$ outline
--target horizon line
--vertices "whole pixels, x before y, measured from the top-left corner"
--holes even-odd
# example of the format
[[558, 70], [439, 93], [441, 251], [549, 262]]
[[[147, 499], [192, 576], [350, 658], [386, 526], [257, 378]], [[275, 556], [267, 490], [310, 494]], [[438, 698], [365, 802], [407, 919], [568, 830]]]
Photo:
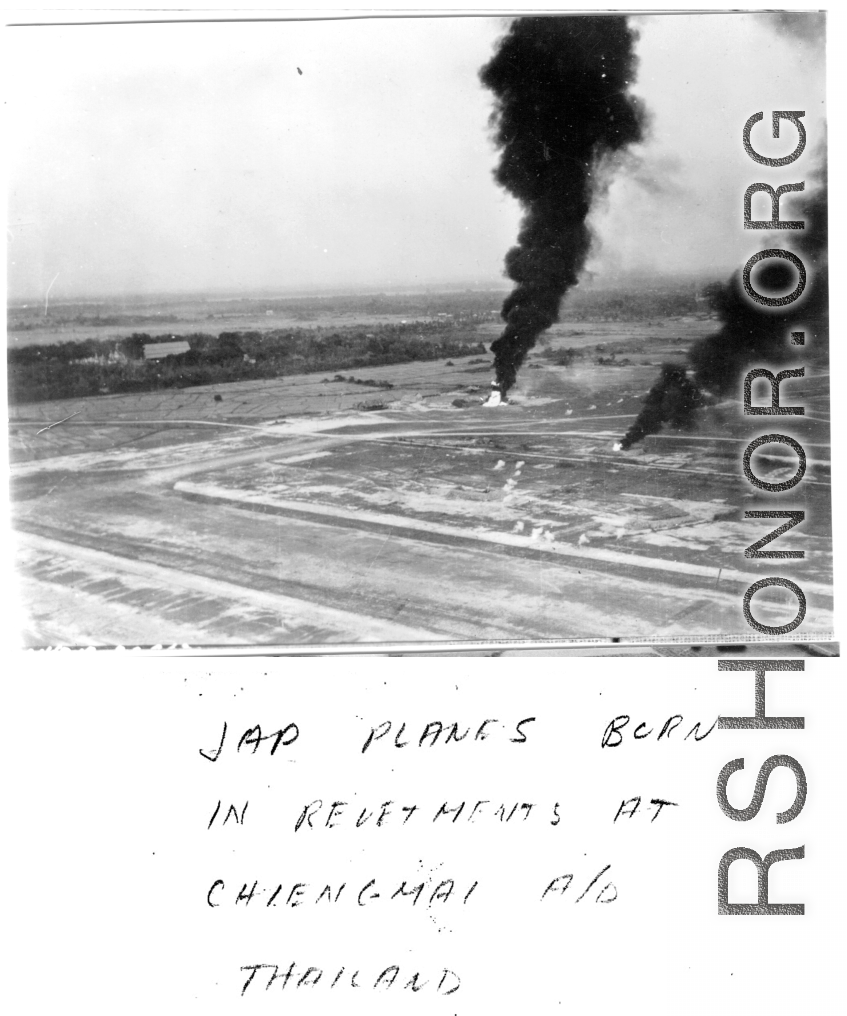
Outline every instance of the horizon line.
[[[515, 284], [506, 278], [498, 280], [470, 280], [383, 284], [374, 283], [355, 286], [334, 285], [277, 289], [272, 287], [236, 288], [215, 287], [192, 289], [119, 291], [115, 292], [90, 292], [54, 297], [51, 302], [53, 306], [71, 303], [91, 303], [130, 300], [140, 301], [192, 299], [261, 300], [289, 300], [301, 298], [312, 298], [414, 293], [464, 291], [509, 291]], [[692, 283], [710, 281], [718, 276], [696, 271], [671, 273], [637, 272], [620, 273], [615, 280], [607, 277], [582, 279], [571, 291], [592, 288], [614, 288], [647, 281], [670, 284], [688, 282]], [[7, 292], [6, 304], [8, 309], [15, 306], [44, 303], [43, 293], [13, 294]]]

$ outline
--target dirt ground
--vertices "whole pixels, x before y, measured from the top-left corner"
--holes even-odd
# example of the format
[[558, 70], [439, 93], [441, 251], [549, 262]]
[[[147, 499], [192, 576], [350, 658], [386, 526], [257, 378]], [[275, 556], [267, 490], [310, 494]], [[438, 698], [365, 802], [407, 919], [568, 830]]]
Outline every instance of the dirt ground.
[[[346, 371], [341, 381], [326, 373], [209, 387], [16, 406], [10, 423], [14, 525], [18, 532], [20, 592], [29, 617], [25, 638], [30, 645], [287, 644], [545, 639], [749, 641], [753, 631], [742, 618], [742, 595], [753, 581], [776, 573], [801, 584], [808, 601], [807, 617], [790, 641], [831, 638], [828, 378], [817, 376], [791, 382], [791, 399], [808, 407], [791, 425], [810, 461], [801, 485], [780, 495], [758, 493], [743, 477], [740, 456], [751, 439], [768, 431], [729, 401], [700, 411], [696, 432], [660, 434], [623, 454], [612, 447], [634, 418], [661, 362], [682, 362], [686, 347], [715, 324], [694, 318], [661, 323], [561, 323], [551, 332], [548, 350], [583, 349], [568, 367], [554, 366], [543, 347], [530, 356], [510, 404], [493, 410], [481, 405], [491, 379], [491, 356]], [[781, 539], [781, 548], [805, 551], [804, 559], [784, 562], [749, 560], [743, 550], [778, 524], [744, 519], [744, 510], [806, 508], [807, 521]], [[772, 588], [756, 594], [755, 614], [764, 625], [786, 624], [795, 614], [794, 597]], [[774, 482], [793, 475], [796, 462], [772, 449], [753, 460], [759, 475]], [[355, 377], [392, 384], [391, 388], [356, 383]]]

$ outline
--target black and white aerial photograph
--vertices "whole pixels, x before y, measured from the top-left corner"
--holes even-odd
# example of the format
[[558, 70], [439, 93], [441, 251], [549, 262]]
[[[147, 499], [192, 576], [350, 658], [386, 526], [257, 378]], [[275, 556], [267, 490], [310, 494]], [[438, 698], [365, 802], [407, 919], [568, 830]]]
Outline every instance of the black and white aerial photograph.
[[7, 328], [10, 500], [22, 647], [320, 647], [552, 642], [582, 646], [637, 643], [822, 643], [832, 640], [825, 14], [708, 12], [704, 14], [386, 17], [9, 26]]

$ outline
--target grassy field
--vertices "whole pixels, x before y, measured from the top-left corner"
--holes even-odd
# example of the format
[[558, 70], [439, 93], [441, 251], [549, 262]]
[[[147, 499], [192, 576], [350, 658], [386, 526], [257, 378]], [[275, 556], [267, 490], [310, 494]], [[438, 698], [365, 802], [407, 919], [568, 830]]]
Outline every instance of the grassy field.
[[[751, 431], [737, 399], [703, 407], [691, 433], [662, 432], [621, 454], [612, 447], [634, 418], [662, 363], [684, 364], [689, 346], [716, 328], [707, 315], [691, 313], [657, 319], [560, 321], [523, 365], [511, 404], [495, 411], [482, 406], [494, 365], [486, 346], [500, 328], [494, 318], [469, 326], [461, 356], [306, 371], [177, 388], [75, 397], [11, 404], [12, 504], [20, 545], [21, 600], [30, 616], [28, 644], [277, 644], [484, 638], [657, 638], [734, 641], [746, 637], [740, 593], [771, 564], [745, 560], [743, 550], [759, 532], [743, 510], [762, 506], [741, 475], [739, 456]], [[808, 521], [784, 539], [807, 556], [791, 566], [810, 599], [804, 631], [823, 639], [832, 626], [827, 375], [811, 372], [791, 390], [808, 412], [797, 424], [810, 460], [803, 491]], [[790, 607], [775, 592], [756, 601], [765, 624], [782, 623]], [[757, 466], [760, 475], [777, 480], [794, 465], [771, 458]], [[432, 337], [459, 335], [457, 325], [435, 318]], [[320, 329], [304, 330], [305, 337], [320, 348]]]
[[[615, 292], [583, 293], [530, 352], [506, 407], [494, 410], [482, 406], [494, 373], [490, 344], [500, 332], [500, 291], [319, 298], [279, 301], [194, 302], [53, 308], [52, 331], [43, 329], [43, 308], [21, 308], [37, 326], [12, 333], [10, 422], [13, 517], [21, 544], [17, 573], [29, 618], [28, 644], [284, 644], [496, 638], [744, 640], [741, 593], [772, 564], [745, 559], [744, 549], [760, 531], [743, 512], [768, 505], [749, 492], [738, 458], [752, 433], [736, 392], [702, 406], [686, 432], [667, 427], [623, 453], [613, 448], [635, 418], [663, 363], [684, 366], [691, 347], [720, 326], [690, 290], [630, 293], [631, 317]], [[791, 566], [809, 599], [805, 637], [827, 638], [831, 627], [828, 374], [822, 364], [791, 384], [807, 415], [794, 421], [810, 460], [803, 493], [807, 522], [783, 539], [806, 554]], [[758, 594], [757, 609], [767, 625], [791, 620], [791, 603], [777, 590]], [[145, 342], [186, 336], [190, 352], [163, 360], [139, 360]], [[777, 482], [795, 469], [777, 454], [758, 460], [757, 473]]]

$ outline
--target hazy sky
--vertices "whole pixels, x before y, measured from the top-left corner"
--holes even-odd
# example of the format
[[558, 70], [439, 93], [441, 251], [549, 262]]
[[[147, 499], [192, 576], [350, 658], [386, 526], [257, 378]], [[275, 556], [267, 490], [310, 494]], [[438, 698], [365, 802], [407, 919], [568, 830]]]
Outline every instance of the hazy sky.
[[[507, 24], [498, 18], [449, 18], [301, 22], [32, 27], [7, 29], [15, 92], [10, 101], [9, 297], [41, 297], [54, 279], [51, 298], [162, 291], [373, 287], [498, 280], [504, 254], [515, 238], [521, 209], [490, 177], [497, 158], [487, 124], [492, 102], [476, 76]], [[714, 14], [638, 17], [640, 70], [634, 89], [652, 112], [650, 136], [618, 174], [592, 219], [600, 241], [588, 268], [611, 281], [621, 270], [694, 271], [723, 276], [761, 247], [762, 234], [742, 230], [742, 193], [751, 182], [786, 183], [808, 178], [811, 158], [777, 171], [758, 166], [742, 151], [741, 128], [752, 112], [765, 111], [754, 137], [763, 154], [786, 154], [789, 145], [768, 139], [772, 109], [804, 109], [811, 147], [824, 140], [824, 53], [812, 14], [798, 27], [780, 27], [779, 16]]]

